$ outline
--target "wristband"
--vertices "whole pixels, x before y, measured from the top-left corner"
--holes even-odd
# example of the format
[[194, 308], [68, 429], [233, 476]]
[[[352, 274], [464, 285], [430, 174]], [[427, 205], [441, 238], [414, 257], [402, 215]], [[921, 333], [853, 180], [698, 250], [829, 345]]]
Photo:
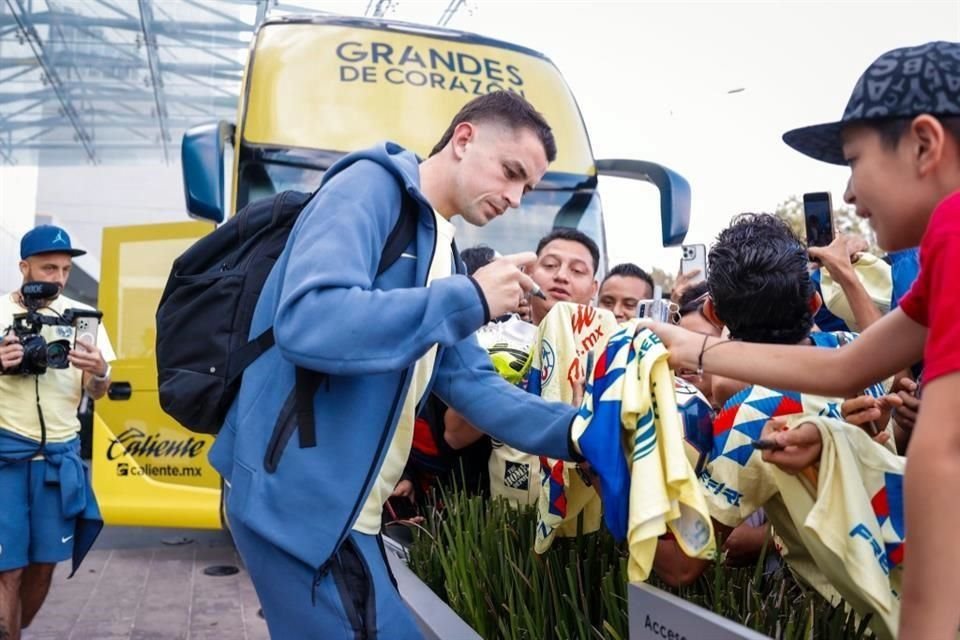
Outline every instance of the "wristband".
[[722, 344], [725, 344], [729, 340], [718, 339], [718, 342], [708, 347], [707, 342], [711, 336], [705, 335], [698, 358], [697, 371], [697, 375], [701, 377], [704, 374], [703, 363], [704, 354], [714, 348]]
[[103, 375], [92, 375], [91, 380], [99, 382], [105, 382], [110, 379], [110, 376], [112, 372], [112, 368], [109, 362], [107, 364], [107, 368]]
[[702, 378], [704, 372], [703, 369], [703, 359], [709, 335], [704, 335], [704, 338], [698, 358], [697, 371], [697, 376]]

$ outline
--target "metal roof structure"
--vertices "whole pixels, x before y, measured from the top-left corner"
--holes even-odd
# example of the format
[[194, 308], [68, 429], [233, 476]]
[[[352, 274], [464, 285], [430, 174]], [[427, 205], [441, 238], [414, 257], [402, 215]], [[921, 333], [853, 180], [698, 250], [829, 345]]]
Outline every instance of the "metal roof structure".
[[114, 163], [141, 160], [170, 162], [178, 151], [183, 130], [196, 124], [234, 116], [244, 63], [252, 33], [268, 12], [285, 8], [274, 0], [0, 0], [0, 164], [41, 164]]
[[[276, 0], [0, 0], [0, 164], [59, 165], [175, 161], [184, 130], [197, 124], [235, 117], [243, 70], [253, 32], [268, 16], [317, 13], [317, 5], [307, 7]], [[397, 0], [368, 0], [365, 15], [379, 18], [396, 10]], [[439, 24], [447, 24], [468, 0], [447, 0]]]

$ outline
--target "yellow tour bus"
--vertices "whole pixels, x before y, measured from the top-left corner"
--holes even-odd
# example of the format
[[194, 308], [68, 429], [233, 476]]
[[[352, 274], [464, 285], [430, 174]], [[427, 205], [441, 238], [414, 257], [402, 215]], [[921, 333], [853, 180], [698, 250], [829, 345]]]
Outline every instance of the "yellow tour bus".
[[596, 240], [602, 252], [601, 269], [606, 265], [603, 216], [598, 191], [598, 174], [651, 182], [659, 190], [662, 239], [665, 246], [681, 244], [689, 223], [690, 187], [681, 176], [655, 163], [625, 159], [595, 160], [579, 107], [557, 68], [542, 54], [523, 47], [458, 31], [385, 20], [307, 15], [267, 20], [252, 38], [235, 124], [221, 122], [194, 127], [183, 136], [182, 159], [187, 209], [195, 221], [104, 229], [100, 297], [105, 322], [114, 336], [118, 359], [113, 366], [113, 383], [107, 396], [96, 404], [92, 456], [94, 486], [107, 524], [201, 528], [221, 528], [219, 475], [206, 462], [213, 437], [188, 432], [160, 409], [157, 388], [154, 314], [173, 260], [199, 237], [249, 202], [287, 189], [314, 191], [327, 168], [344, 154], [389, 138], [425, 158], [454, 114], [473, 97], [493, 91], [515, 91], [525, 96], [547, 119], [555, 134], [559, 154], [541, 184], [523, 199], [521, 210], [478, 228], [457, 221], [458, 246], [468, 247], [483, 243], [505, 254], [534, 249], [538, 239], [556, 227], [576, 227]]

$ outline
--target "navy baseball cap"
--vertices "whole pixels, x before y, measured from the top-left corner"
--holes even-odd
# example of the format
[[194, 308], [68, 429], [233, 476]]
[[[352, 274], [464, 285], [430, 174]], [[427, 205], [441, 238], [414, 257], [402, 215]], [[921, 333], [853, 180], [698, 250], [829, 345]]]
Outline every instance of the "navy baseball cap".
[[899, 48], [883, 54], [869, 66], [859, 79], [839, 121], [794, 129], [784, 134], [783, 139], [789, 146], [812, 158], [835, 164], [846, 165], [842, 152], [841, 130], [850, 123], [893, 118], [910, 118], [923, 114], [947, 117], [960, 115], [960, 42], [935, 41], [918, 46]]
[[40, 225], [25, 234], [21, 239], [20, 248], [21, 259], [40, 254], [56, 252], [68, 254], [73, 257], [84, 255], [86, 251], [72, 247], [70, 236], [63, 228], [52, 225]]

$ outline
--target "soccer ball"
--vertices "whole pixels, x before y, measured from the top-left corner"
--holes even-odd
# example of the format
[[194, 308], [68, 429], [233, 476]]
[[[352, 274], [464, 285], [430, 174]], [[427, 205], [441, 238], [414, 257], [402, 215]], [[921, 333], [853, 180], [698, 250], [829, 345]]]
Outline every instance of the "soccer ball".
[[511, 315], [508, 319], [500, 322], [494, 321], [480, 328], [476, 333], [478, 341], [488, 352], [494, 367], [503, 378], [514, 385], [522, 382], [530, 368], [532, 361], [532, 349], [536, 340], [537, 328], [533, 325], [521, 320], [517, 315]]

